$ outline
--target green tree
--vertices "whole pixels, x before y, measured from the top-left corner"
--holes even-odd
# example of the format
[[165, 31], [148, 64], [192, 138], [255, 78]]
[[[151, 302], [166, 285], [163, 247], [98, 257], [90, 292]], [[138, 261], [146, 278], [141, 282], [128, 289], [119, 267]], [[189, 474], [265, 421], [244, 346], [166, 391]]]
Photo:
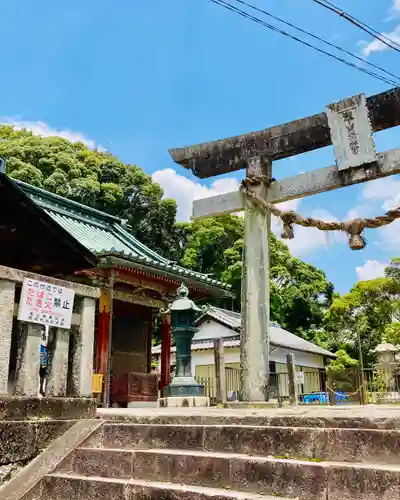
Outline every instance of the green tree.
[[[273, 234], [270, 235], [270, 290], [271, 320], [275, 321], [292, 332], [296, 332], [313, 341], [323, 342], [324, 336], [318, 330], [322, 323], [324, 315], [330, 305], [333, 294], [333, 286], [327, 279], [323, 272], [291, 255], [288, 247]], [[243, 234], [244, 230], [243, 219], [234, 215], [220, 217], [213, 217], [196, 221], [184, 226], [187, 242], [181, 264], [187, 267], [206, 273], [212, 273], [216, 278], [221, 279], [231, 284], [236, 297], [234, 305], [236, 310], [240, 312], [240, 295], [242, 272]]]
[[385, 272], [385, 276], [387, 277], [391, 277], [399, 281], [400, 281], [400, 258], [393, 258], [390, 264], [386, 267]]
[[10, 125], [0, 125], [0, 156], [6, 160], [8, 174], [12, 177], [122, 218], [127, 220], [133, 234], [156, 251], [173, 260], [179, 260], [183, 252], [181, 241], [183, 232], [176, 226], [176, 204], [174, 200], [163, 199], [163, 189], [136, 165], [125, 164], [109, 153], [89, 150], [85, 145], [79, 142], [73, 143], [58, 137], [39, 137], [26, 130], [15, 131]]
[[386, 340], [394, 345], [400, 345], [400, 321], [396, 321], [386, 326], [385, 329], [384, 336]]
[[[110, 153], [90, 150], [80, 142], [73, 143], [58, 137], [39, 137], [26, 130], [15, 131], [10, 125], [0, 127], [0, 156], [7, 160], [7, 172], [10, 176], [60, 195], [127, 220], [127, 229], [142, 242], [158, 253], [184, 266], [213, 276], [231, 284], [236, 296], [234, 307], [240, 311], [240, 297], [244, 225], [243, 218], [233, 215], [197, 220], [191, 223], [176, 223], [177, 206], [175, 200], [165, 199], [160, 185], [156, 183], [136, 165], [124, 163]], [[332, 300], [333, 286], [327, 280], [323, 272], [291, 255], [286, 245], [271, 234], [270, 244], [271, 258], [271, 318], [290, 330], [312, 340], [322, 343], [327, 340], [321, 326], [322, 319]], [[231, 303], [221, 301], [217, 304], [226, 307]]]
[[339, 372], [339, 373], [343, 372], [348, 368], [354, 367], [354, 366], [358, 365], [359, 361], [351, 357], [344, 349], [336, 351], [336, 355], [337, 357], [329, 362], [326, 368], [326, 373], [331, 374]]
[[331, 306], [325, 316], [325, 324], [326, 330], [331, 339], [330, 346], [339, 349], [345, 349], [353, 358], [358, 358], [357, 330], [360, 334], [361, 343], [365, 364], [371, 363], [373, 359], [371, 352], [383, 339], [388, 327], [392, 322], [398, 308], [398, 296], [400, 289], [400, 283], [392, 278], [383, 277], [372, 280], [358, 282], [349, 293], [341, 297], [334, 298]]

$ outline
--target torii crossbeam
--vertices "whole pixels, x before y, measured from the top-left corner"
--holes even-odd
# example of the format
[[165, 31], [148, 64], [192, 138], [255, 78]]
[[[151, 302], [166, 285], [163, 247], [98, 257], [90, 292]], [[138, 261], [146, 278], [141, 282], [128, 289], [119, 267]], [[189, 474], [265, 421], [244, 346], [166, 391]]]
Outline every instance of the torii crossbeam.
[[[271, 183], [267, 189], [264, 184], [255, 186], [253, 192], [272, 203], [278, 203], [400, 173], [400, 149], [376, 154], [372, 132], [400, 125], [400, 88], [396, 88], [367, 98], [362, 93], [326, 107], [326, 112], [279, 126], [226, 139], [170, 150], [171, 155], [175, 162], [190, 170], [201, 179], [246, 168], [247, 177], [261, 177], [272, 179], [272, 161], [295, 155], [333, 144], [337, 164]], [[270, 216], [258, 210], [240, 191], [194, 201], [193, 218], [213, 216], [245, 210], [245, 224], [242, 291], [241, 372], [241, 394], [244, 401], [261, 401], [265, 399], [265, 387], [268, 383], [269, 363], [269, 248]]]

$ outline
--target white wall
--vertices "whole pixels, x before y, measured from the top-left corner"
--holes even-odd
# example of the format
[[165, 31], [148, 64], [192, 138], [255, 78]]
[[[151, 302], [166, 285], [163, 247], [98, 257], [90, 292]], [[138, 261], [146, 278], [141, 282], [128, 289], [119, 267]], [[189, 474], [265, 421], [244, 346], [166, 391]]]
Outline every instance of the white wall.
[[287, 360], [287, 354], [293, 353], [295, 360], [295, 365], [300, 366], [315, 368], [324, 368], [323, 356], [304, 352], [281, 348], [276, 348], [273, 346], [271, 346], [270, 361], [286, 364]]
[[[196, 351], [192, 351], [192, 358], [191, 362], [192, 372], [193, 376], [195, 373], [195, 369], [197, 365], [214, 365], [214, 353], [213, 349], [208, 349], [206, 350]], [[226, 364], [231, 363], [236, 363], [240, 362], [240, 353], [236, 352], [232, 352], [234, 349], [225, 348], [224, 351], [224, 361]]]
[[[286, 355], [291, 352], [294, 354], [296, 366], [300, 366], [314, 368], [324, 368], [323, 360], [322, 356], [279, 348], [270, 354], [270, 361], [286, 364]], [[191, 364], [193, 375], [195, 372], [195, 367], [198, 365], [209, 365], [214, 364], [214, 354], [212, 349], [206, 349], [208, 350], [196, 351], [192, 351], [192, 359]], [[224, 353], [225, 363], [240, 363], [240, 352], [232, 352], [234, 349], [225, 348]]]
[[198, 330], [195, 334], [193, 339], [194, 341], [204, 339], [208, 339], [224, 337], [231, 337], [236, 335], [235, 331], [220, 324], [220, 323], [210, 320], [203, 322], [200, 326]]
[[[300, 366], [314, 368], [324, 368], [323, 356], [314, 354], [271, 346], [270, 357], [270, 361], [286, 364], [286, 357], [288, 353], [293, 353], [295, 358], [295, 365]], [[194, 340], [206, 339], [222, 337], [232, 337], [235, 333], [233, 330], [213, 321], [207, 321], [201, 325], [195, 335]], [[198, 365], [209, 365], [214, 364], [214, 356], [213, 349], [205, 349], [207, 350], [192, 351], [192, 374], [195, 374], [195, 367]], [[225, 363], [240, 363], [240, 356], [239, 352], [231, 352], [235, 349], [225, 348]], [[171, 364], [175, 364], [175, 353], [171, 353]], [[160, 359], [160, 354], [157, 358]]]
[[[295, 365], [314, 368], [324, 368], [323, 356], [319, 355], [272, 346], [270, 350], [270, 361], [281, 363], [286, 363], [286, 355], [293, 352], [295, 359]], [[222, 337], [232, 337], [235, 333], [233, 330], [218, 323], [213, 321], [207, 321], [201, 325], [195, 335], [194, 340], [206, 339]], [[203, 351], [192, 351], [192, 373], [195, 373], [195, 365], [206, 365], [214, 363], [214, 355], [212, 350], [207, 350]], [[230, 349], [228, 347], [225, 351], [225, 363], [231, 363], [240, 362], [240, 355], [237, 353], [229, 353]]]

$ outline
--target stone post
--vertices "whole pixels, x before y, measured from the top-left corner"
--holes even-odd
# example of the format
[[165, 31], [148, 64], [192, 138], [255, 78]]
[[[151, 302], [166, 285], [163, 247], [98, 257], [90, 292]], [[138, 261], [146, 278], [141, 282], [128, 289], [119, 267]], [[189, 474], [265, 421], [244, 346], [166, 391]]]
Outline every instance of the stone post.
[[33, 323], [22, 323], [19, 338], [20, 342], [19, 357], [20, 362], [16, 380], [16, 394], [22, 396], [37, 397], [39, 390], [39, 371], [40, 353], [41, 337], [44, 326]]
[[94, 343], [96, 302], [94, 298], [84, 297], [81, 302], [81, 322], [76, 334], [73, 356], [73, 371], [72, 375], [73, 381], [72, 385], [73, 387], [74, 396], [79, 397], [92, 397], [92, 385], [93, 365]]
[[[243, 269], [241, 299], [242, 318], [241, 337], [241, 400], [250, 402], [265, 401], [269, 374], [269, 252], [270, 214], [265, 212], [260, 208], [255, 208], [251, 202], [246, 199], [244, 230]], [[255, 178], [263, 176], [267, 179], [271, 178], [271, 161], [269, 160], [265, 163], [261, 156], [249, 159], [246, 176]], [[266, 186], [262, 184], [252, 187], [258, 195], [265, 199], [266, 195]]]
[[8, 394], [8, 387], [9, 367], [11, 346], [13, 319], [15, 288], [15, 283], [1, 279], [0, 284], [0, 351], [1, 355], [0, 360], [0, 394]]
[[55, 397], [59, 396], [64, 397], [66, 396], [67, 386], [68, 364], [69, 345], [70, 331], [66, 329], [57, 328], [55, 332], [55, 336], [54, 349], [51, 366], [50, 373], [48, 374], [48, 378], [46, 390], [46, 395]]
[[289, 353], [287, 356], [288, 381], [289, 397], [289, 403], [293, 405], [298, 405], [298, 394], [296, 378], [296, 374], [295, 359], [293, 354]]
[[219, 338], [214, 340], [214, 358], [215, 362], [216, 382], [216, 402], [222, 404], [226, 402], [226, 376], [225, 371], [224, 352], [223, 339]]

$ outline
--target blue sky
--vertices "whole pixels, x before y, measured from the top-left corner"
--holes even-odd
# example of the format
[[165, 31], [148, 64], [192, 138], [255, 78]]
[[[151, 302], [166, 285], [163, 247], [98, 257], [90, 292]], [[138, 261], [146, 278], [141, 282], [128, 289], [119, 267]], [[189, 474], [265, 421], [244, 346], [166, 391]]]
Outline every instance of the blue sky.
[[[99, 144], [125, 161], [138, 164], [163, 185], [166, 195], [178, 199], [180, 220], [189, 218], [192, 199], [236, 189], [244, 172], [201, 182], [172, 162], [167, 149], [260, 129], [323, 111], [327, 104], [360, 92], [370, 95], [388, 89], [387, 85], [321, 55], [221, 8], [207, 0], [121, 0], [114, 2], [99, 0], [70, 0], [62, 2], [47, 0], [3, 0], [0, 5], [3, 44], [0, 86], [1, 102], [0, 121], [24, 125], [41, 134], [57, 133], [73, 139], [85, 139], [89, 145]], [[325, 235], [309, 229], [296, 229], [296, 239], [290, 243], [293, 253], [323, 269], [339, 291], [345, 292], [359, 279], [378, 276], [392, 256], [400, 255], [400, 224], [386, 228], [367, 232], [368, 247], [362, 252], [351, 251], [340, 236], [332, 235], [327, 242]], [[249, 0], [254, 4], [307, 29], [396, 73], [399, 67], [400, 54], [384, 48], [358, 29], [309, 0]], [[290, 205], [306, 215], [343, 219], [355, 214], [374, 216], [399, 203], [400, 180], [393, 178], [312, 197]], [[340, 6], [400, 42], [400, 0], [385, 0], [365, 3], [358, 0], [337, 0]], [[274, 176], [280, 178], [333, 164], [332, 147], [274, 163]], [[377, 151], [400, 147], [398, 128], [376, 134]]]

